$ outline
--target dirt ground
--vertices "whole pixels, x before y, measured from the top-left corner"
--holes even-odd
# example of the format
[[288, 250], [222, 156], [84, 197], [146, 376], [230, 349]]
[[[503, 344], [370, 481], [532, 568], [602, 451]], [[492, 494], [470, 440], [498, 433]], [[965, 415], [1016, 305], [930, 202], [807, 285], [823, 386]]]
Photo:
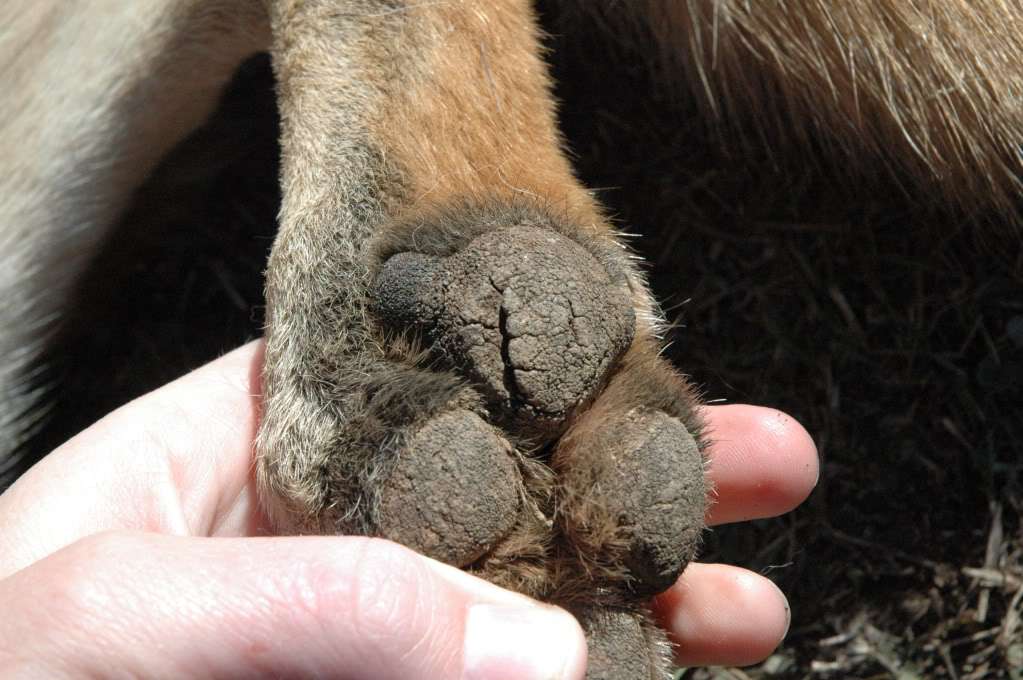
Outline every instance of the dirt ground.
[[[790, 596], [794, 621], [785, 645], [765, 663], [754, 668], [679, 671], [684, 678], [1023, 678], [1023, 266], [1020, 238], [986, 235], [933, 207], [880, 188], [837, 186], [821, 179], [818, 166], [795, 159], [766, 158], [749, 151], [724, 156], [686, 107], [656, 89], [638, 59], [603, 42], [597, 29], [565, 39], [552, 24], [552, 58], [559, 81], [563, 125], [583, 179], [599, 193], [650, 264], [650, 280], [675, 324], [670, 355], [716, 401], [764, 404], [783, 408], [803, 422], [817, 442], [823, 463], [820, 485], [804, 507], [782, 518], [710, 531], [704, 559], [737, 563], [771, 576]], [[259, 334], [262, 320], [261, 274], [272, 239], [278, 202], [276, 128], [268, 61], [259, 57], [243, 69], [217, 117], [173, 154], [144, 189], [82, 288], [73, 318], [52, 357], [48, 377], [61, 381], [51, 419], [32, 446], [38, 455], [118, 405]]]

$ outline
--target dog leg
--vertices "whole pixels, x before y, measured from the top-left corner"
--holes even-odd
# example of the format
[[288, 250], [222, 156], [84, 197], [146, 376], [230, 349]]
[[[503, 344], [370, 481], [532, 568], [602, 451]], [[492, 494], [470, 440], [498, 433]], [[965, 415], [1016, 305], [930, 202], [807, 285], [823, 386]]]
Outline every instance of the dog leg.
[[654, 308], [641, 277], [588, 192], [576, 181], [562, 151], [536, 28], [529, 2], [281, 0], [270, 5], [282, 118], [283, 198], [280, 229], [267, 274], [268, 326], [263, 415], [257, 448], [257, 475], [270, 519], [281, 532], [360, 533], [388, 537], [507, 586], [566, 605], [582, 617], [606, 662], [594, 668], [592, 677], [651, 678], [664, 676], [663, 637], [652, 636], [642, 600], [671, 583], [692, 556], [702, 524], [706, 494], [696, 402], [687, 384], [658, 358]]

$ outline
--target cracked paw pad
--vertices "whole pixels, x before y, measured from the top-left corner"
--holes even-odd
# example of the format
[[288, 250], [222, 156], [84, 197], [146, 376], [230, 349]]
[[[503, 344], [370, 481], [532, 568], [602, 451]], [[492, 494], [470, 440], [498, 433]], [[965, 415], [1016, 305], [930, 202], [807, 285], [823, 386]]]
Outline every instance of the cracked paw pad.
[[526, 435], [548, 435], [559, 428], [573, 411], [594, 394], [616, 361], [632, 341], [635, 319], [630, 299], [620, 285], [614, 284], [601, 264], [579, 244], [553, 231], [518, 225], [497, 230], [474, 239], [467, 247], [446, 259], [406, 252], [393, 256], [381, 267], [372, 292], [373, 308], [379, 320], [392, 327], [421, 329], [432, 343], [432, 353], [459, 369]]

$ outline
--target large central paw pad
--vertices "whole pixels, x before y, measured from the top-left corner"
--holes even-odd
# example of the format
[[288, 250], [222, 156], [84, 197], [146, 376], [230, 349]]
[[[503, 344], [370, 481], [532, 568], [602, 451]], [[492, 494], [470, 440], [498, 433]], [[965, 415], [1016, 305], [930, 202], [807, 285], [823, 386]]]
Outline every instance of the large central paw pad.
[[391, 256], [381, 268], [372, 294], [376, 316], [390, 327], [418, 329], [429, 339], [433, 355], [458, 369], [481, 390], [490, 402], [522, 429], [527, 421], [526, 434], [546, 438], [556, 434], [575, 409], [595, 395], [615, 362], [632, 342], [635, 318], [628, 292], [612, 281], [604, 267], [583, 247], [555, 231], [516, 225], [484, 234], [454, 255], [444, 258], [406, 252]]

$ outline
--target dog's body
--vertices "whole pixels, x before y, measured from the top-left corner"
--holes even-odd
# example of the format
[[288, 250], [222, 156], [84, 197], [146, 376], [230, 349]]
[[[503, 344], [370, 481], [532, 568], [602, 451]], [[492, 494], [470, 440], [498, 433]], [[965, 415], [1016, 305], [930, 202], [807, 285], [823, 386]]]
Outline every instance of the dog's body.
[[[0, 259], [0, 457], [14, 451], [34, 424], [40, 397], [28, 371], [53, 328], [70, 285], [137, 184], [165, 152], [206, 117], [238, 63], [256, 51], [272, 51], [282, 120], [282, 211], [267, 278], [268, 346], [258, 470], [268, 509], [283, 531], [360, 531], [390, 536], [515, 588], [568, 605], [583, 616], [615, 677], [653, 677], [664, 664], [661, 641], [632, 594], [655, 591], [690, 558], [704, 510], [699, 425], [689, 388], [659, 359], [657, 305], [590, 194], [575, 178], [561, 146], [533, 12], [527, 1], [482, 2], [155, 0], [145, 3], [10, 2], [0, 13], [0, 82], [7, 97], [0, 113]], [[1016, 15], [998, 4], [930, 3], [771, 2], [754, 10], [738, 0], [680, 3], [634, 2], [620, 25], [660, 35], [663, 64], [683, 72], [712, 125], [741, 132], [745, 144], [819, 152], [822, 164], [861, 180], [879, 169], [903, 180], [910, 196], [938, 195], [941, 205], [1013, 224], [1017, 189], [1020, 73], [1005, 55], [1022, 54]], [[449, 529], [466, 543], [438, 540], [434, 517], [405, 517], [400, 509], [422, 471], [401, 467], [407, 451], [457, 449], [463, 439], [501, 454], [479, 469], [506, 465], [509, 477], [495, 476], [491, 497], [511, 487], [507, 515]], [[638, 488], [646, 475], [665, 485], [657, 459], [679, 462], [677, 527], [664, 529], [685, 550], [665, 557], [662, 545], [633, 545], [600, 503], [588, 504], [588, 489], [607, 477], [622, 429], [647, 433], [636, 453], [657, 449], [646, 470], [629, 470]], [[549, 249], [585, 272], [577, 290], [593, 287], [609, 312], [586, 307], [585, 294], [569, 295], [574, 340], [565, 348], [548, 299], [558, 282], [537, 293], [514, 263], [541, 260]], [[474, 299], [456, 314], [449, 294], [481, 268], [498, 298]], [[648, 443], [682, 423], [683, 450]], [[538, 444], [555, 450], [539, 464], [523, 452]], [[615, 509], [638, 526], [650, 521], [631, 506]], [[442, 486], [436, 493], [447, 500], [467, 490]], [[426, 342], [397, 339], [410, 325]], [[550, 354], [575, 356], [569, 364], [548, 361]], [[578, 349], [600, 345], [597, 359]], [[613, 436], [604, 425], [621, 422]]]

